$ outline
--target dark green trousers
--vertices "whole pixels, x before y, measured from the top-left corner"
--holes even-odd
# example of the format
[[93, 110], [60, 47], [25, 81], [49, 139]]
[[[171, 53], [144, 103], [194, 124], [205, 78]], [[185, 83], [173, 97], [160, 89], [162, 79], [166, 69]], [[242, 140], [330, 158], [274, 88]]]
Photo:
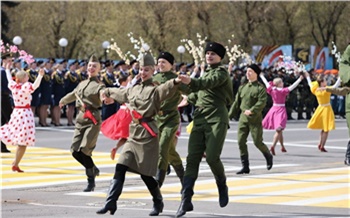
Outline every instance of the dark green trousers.
[[159, 147], [160, 145], [159, 154], [159, 158], [158, 169], [161, 170], [165, 170], [166, 172], [169, 163], [174, 166], [182, 165], [182, 161], [180, 156], [179, 155], [176, 150], [175, 138], [178, 127], [179, 124], [176, 125], [172, 124], [171, 125], [163, 127], [163, 128], [159, 130]]
[[238, 143], [240, 152], [240, 156], [247, 155], [249, 156], [248, 152], [247, 143], [247, 139], [250, 132], [255, 146], [263, 153], [269, 153], [269, 151], [268, 147], [264, 144], [263, 139], [263, 131], [262, 122], [255, 122], [252, 124], [251, 122], [243, 121], [241, 119], [238, 125]]
[[220, 158], [226, 136], [227, 132], [228, 124], [222, 123], [209, 123], [196, 125], [195, 121], [189, 138], [188, 147], [187, 165], [186, 166], [185, 176], [197, 179], [198, 176], [199, 166], [203, 156], [204, 152], [206, 152], [206, 160], [211, 169], [212, 173], [216, 176], [225, 176], [224, 167]]

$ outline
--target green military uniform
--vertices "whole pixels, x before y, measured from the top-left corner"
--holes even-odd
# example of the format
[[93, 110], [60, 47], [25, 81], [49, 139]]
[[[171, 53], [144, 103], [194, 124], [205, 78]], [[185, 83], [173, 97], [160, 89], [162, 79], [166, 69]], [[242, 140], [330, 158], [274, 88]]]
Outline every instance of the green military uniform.
[[194, 112], [193, 126], [188, 143], [188, 152], [186, 170], [185, 175], [194, 178], [198, 178], [198, 167], [204, 153], [206, 151], [206, 160], [215, 176], [225, 176], [224, 168], [220, 158], [226, 135], [229, 124], [227, 105], [231, 104], [233, 100], [233, 89], [231, 80], [229, 74], [225, 68], [219, 64], [209, 66], [204, 75], [198, 79], [192, 78], [189, 87], [192, 92], [198, 92], [195, 96], [196, 101], [190, 103], [195, 103], [196, 108]]
[[211, 62], [203, 75], [198, 78], [191, 78], [189, 85], [190, 91], [195, 94], [190, 94], [188, 100], [190, 103], [195, 104], [196, 108], [193, 115], [193, 127], [189, 139], [187, 160], [185, 175], [183, 181], [181, 203], [175, 217], [180, 217], [193, 210], [192, 197], [195, 191], [193, 191], [195, 182], [198, 177], [199, 166], [205, 151], [206, 155], [206, 160], [215, 178], [219, 196], [219, 203], [220, 207], [224, 207], [229, 203], [228, 189], [224, 167], [220, 158], [229, 125], [228, 112], [227, 107], [233, 102], [233, 91], [232, 82], [229, 73], [224, 66], [221, 65], [221, 60], [225, 57], [226, 50], [223, 45], [215, 42], [208, 42], [205, 49], [206, 57], [214, 57], [207, 59], [207, 62]]
[[[234, 102], [230, 110], [229, 115], [231, 119], [241, 110], [238, 127], [238, 142], [241, 156], [248, 155], [247, 142], [247, 138], [250, 131], [255, 145], [262, 153], [268, 152], [268, 148], [263, 142], [262, 114], [262, 110], [264, 109], [266, 102], [267, 98], [266, 89], [262, 84], [257, 81], [253, 82], [250, 82], [240, 87], [237, 94]], [[244, 113], [245, 110], [251, 110], [252, 114], [253, 115], [247, 116]]]
[[[160, 109], [161, 107], [161, 102], [167, 98], [171, 97], [175, 92], [177, 88], [174, 84], [174, 80], [170, 80], [162, 85], [156, 86], [150, 79], [148, 80], [129, 88], [124, 89], [112, 88], [106, 88], [105, 91], [106, 96], [114, 99], [120, 103], [128, 102], [131, 108], [141, 114], [143, 118], [147, 119], [147, 123], [155, 133], [158, 133], [157, 123], [153, 119]], [[152, 137], [148, 131], [139, 123], [135, 122], [135, 118], [129, 128], [129, 137], [123, 148], [122, 152], [118, 160], [118, 164], [126, 165], [130, 171], [138, 173], [142, 175], [151, 176], [155, 176], [156, 174], [158, 162], [159, 146], [158, 137]]]
[[[167, 169], [169, 162], [173, 167], [181, 182], [184, 175], [184, 170], [181, 158], [177, 152], [176, 149], [175, 139], [177, 130], [180, 124], [180, 115], [177, 107], [181, 100], [181, 95], [180, 90], [184, 91], [188, 90], [187, 86], [183, 85], [179, 85], [179, 89], [175, 91], [174, 95], [172, 97], [165, 100], [161, 103], [160, 110], [156, 116], [156, 119], [159, 131], [159, 146], [160, 146], [157, 178], [160, 188], [164, 181]], [[171, 71], [158, 73], [153, 76], [153, 81], [157, 83], [162, 84], [170, 80], [177, 78], [177, 75]]]
[[[239, 89], [234, 102], [229, 112], [229, 118], [239, 117], [238, 130], [238, 142], [240, 153], [241, 160], [243, 168], [237, 174], [250, 173], [249, 164], [249, 157], [247, 145], [247, 138], [250, 132], [255, 146], [262, 152], [267, 162], [267, 168], [268, 170], [272, 168], [272, 156], [269, 151], [267, 146], [263, 143], [262, 112], [265, 106], [267, 98], [266, 90], [264, 86], [256, 80], [257, 81], [249, 82], [241, 86]], [[260, 69], [257, 65], [253, 64], [250, 68], [254, 70], [254, 72], [258, 74], [258, 69]], [[248, 116], [243, 113], [247, 110], [251, 110], [252, 114]]]
[[[76, 107], [80, 109], [78, 114], [76, 118], [76, 122], [72, 145], [71, 146], [71, 151], [81, 151], [86, 155], [91, 156], [96, 144], [100, 129], [101, 123], [101, 115], [99, 109], [102, 104], [100, 98], [100, 92], [105, 86], [101, 83], [94, 76], [88, 79], [81, 82], [73, 91], [69, 93], [60, 100], [60, 104], [61, 103], [65, 105], [71, 102], [76, 101]], [[84, 118], [84, 111], [81, 104], [77, 99], [76, 94], [78, 95], [87, 106], [97, 120], [97, 125], [94, 125], [90, 119]]]
[[[341, 58], [341, 60], [339, 66], [339, 75], [343, 84], [343, 86], [350, 87], [350, 45], [348, 45], [344, 53]], [[346, 97], [346, 104], [345, 102], [346, 108], [346, 116], [347, 124], [349, 131], [349, 137], [350, 135], [350, 94], [347, 94]], [[350, 166], [350, 142], [349, 140], [347, 147], [345, 162], [345, 164]]]

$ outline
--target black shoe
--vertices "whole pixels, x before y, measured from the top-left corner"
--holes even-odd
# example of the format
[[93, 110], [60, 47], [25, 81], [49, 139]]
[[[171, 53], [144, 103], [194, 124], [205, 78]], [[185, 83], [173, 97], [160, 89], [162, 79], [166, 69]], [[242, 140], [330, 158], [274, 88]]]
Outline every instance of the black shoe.
[[6, 148], [5, 149], [1, 149], [1, 153], [11, 153], [11, 151]]
[[249, 162], [248, 155], [244, 155], [242, 156], [241, 157], [242, 169], [235, 174], [248, 174], [250, 173]]
[[166, 175], [169, 175], [171, 173], [171, 169], [170, 164], [168, 166]]

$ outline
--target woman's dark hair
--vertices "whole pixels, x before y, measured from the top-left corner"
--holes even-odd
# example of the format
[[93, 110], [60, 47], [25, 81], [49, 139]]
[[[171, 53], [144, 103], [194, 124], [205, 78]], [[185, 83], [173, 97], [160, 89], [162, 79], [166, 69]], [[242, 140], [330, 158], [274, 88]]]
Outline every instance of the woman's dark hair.
[[317, 80], [319, 87], [324, 80], [325, 76], [324, 74], [319, 74], [321, 75], [317, 76], [317, 79], [316, 82]]

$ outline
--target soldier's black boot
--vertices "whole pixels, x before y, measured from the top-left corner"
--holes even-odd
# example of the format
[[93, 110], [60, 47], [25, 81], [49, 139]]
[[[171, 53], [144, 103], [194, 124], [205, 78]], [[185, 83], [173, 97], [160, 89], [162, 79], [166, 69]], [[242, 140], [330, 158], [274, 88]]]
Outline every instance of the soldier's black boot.
[[226, 176], [215, 176], [216, 182], [218, 188], [219, 196], [219, 201], [220, 207], [224, 207], [228, 204], [229, 200], [228, 191], [228, 187], [226, 183]]
[[345, 165], [346, 165], [350, 166], [350, 142], [349, 140], [347, 147], [345, 158], [345, 162], [344, 160]]
[[89, 192], [94, 191], [95, 185], [95, 177], [99, 175], [99, 169], [95, 166], [93, 166], [93, 168], [86, 169], [86, 174], [88, 178], [87, 179], [88, 183], [87, 187], [82, 191], [86, 192]]
[[158, 216], [159, 214], [159, 213], [163, 212], [164, 205], [163, 200], [163, 198], [161, 194], [160, 189], [161, 188], [157, 187], [152, 190], [149, 190], [153, 198], [153, 206], [152, 210], [149, 215], [150, 216]]
[[182, 164], [174, 166], [173, 165], [174, 171], [175, 169], [176, 174], [180, 180], [181, 184], [183, 184], [184, 170], [184, 168]]
[[267, 170], [270, 170], [272, 168], [273, 164], [273, 158], [272, 154], [268, 151], [269, 152], [263, 153], [263, 154], [266, 160], [267, 168]]
[[111, 182], [108, 192], [107, 197], [105, 204], [105, 206], [101, 209], [95, 212], [98, 214], [104, 214], [108, 212], [109, 211], [111, 215], [113, 215], [117, 209], [117, 201], [122, 191], [124, 181], [123, 181], [119, 179], [113, 179]]
[[171, 167], [169, 163], [167, 170], [167, 174], [165, 175], [169, 175], [171, 172]]
[[179, 207], [175, 217], [177, 217], [175, 218], [181, 217], [187, 213], [185, 212], [193, 211], [193, 205], [191, 201], [194, 193], [193, 190], [195, 182], [195, 179], [190, 177], [184, 176], [183, 183], [182, 199]]
[[241, 157], [242, 169], [235, 174], [248, 174], [250, 173], [249, 162], [248, 155], [244, 155], [242, 156]]
[[157, 183], [158, 181], [159, 188], [161, 187], [165, 179], [166, 173], [166, 171], [165, 170], [161, 170], [159, 168], [156, 176]]

